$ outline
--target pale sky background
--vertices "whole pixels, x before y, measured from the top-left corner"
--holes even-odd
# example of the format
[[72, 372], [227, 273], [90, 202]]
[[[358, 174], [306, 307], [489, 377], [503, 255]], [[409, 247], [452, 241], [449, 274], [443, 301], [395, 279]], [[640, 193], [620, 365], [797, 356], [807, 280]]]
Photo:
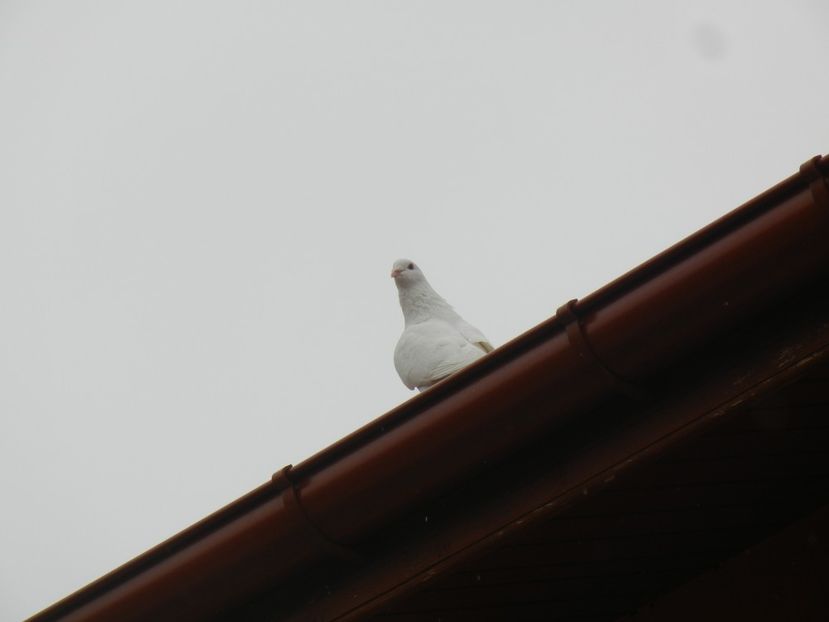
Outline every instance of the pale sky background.
[[392, 352], [403, 323], [389, 267], [401, 255], [418, 261], [436, 289], [498, 346], [548, 317], [564, 301], [592, 291], [787, 176], [812, 155], [829, 152], [829, 1], [462, 2], [44, 1], [0, 1], [0, 576], [0, 620], [18, 620], [50, 604], [257, 486], [285, 464], [296, 463], [411, 396], [393, 371]]

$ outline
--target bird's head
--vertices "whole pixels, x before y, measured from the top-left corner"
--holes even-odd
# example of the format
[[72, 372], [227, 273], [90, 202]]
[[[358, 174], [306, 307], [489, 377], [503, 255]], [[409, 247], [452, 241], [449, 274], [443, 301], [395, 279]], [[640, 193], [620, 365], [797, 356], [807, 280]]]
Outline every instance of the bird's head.
[[395, 281], [398, 287], [406, 287], [414, 283], [424, 280], [423, 274], [417, 265], [409, 259], [398, 259], [392, 266], [391, 276]]

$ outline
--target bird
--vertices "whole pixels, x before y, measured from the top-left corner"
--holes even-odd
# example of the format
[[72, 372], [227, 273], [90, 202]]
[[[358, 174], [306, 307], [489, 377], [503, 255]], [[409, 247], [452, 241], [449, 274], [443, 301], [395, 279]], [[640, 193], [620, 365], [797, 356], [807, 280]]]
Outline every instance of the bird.
[[423, 391], [482, 357], [494, 349], [491, 343], [479, 330], [468, 323], [431, 287], [420, 268], [410, 259], [399, 259], [393, 263], [391, 273], [398, 290], [400, 304], [404, 319], [404, 329], [395, 347], [394, 356], [395, 368], [405, 386], [411, 390]]

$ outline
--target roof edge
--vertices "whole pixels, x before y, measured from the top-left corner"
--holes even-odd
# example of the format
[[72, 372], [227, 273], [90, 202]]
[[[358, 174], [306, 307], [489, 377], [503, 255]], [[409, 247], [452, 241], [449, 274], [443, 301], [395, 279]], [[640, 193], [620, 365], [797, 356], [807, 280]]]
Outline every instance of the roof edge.
[[[829, 246], [822, 243], [829, 228], [828, 158], [818, 156], [805, 164], [801, 171], [572, 306], [577, 319], [568, 325], [554, 316], [453, 376], [299, 464], [290, 474], [263, 485], [33, 617], [28, 621], [179, 620], [200, 619], [341, 550], [419, 501], [470, 474], [479, 462], [507, 455], [544, 430], [590, 408], [618, 390], [599, 367], [630, 383], [645, 383], [651, 374], [690, 353], [703, 340], [767, 306], [824, 273], [829, 265]], [[558, 407], [541, 413], [531, 409], [534, 398], [555, 391]], [[579, 334], [590, 347], [592, 360], [578, 343]], [[197, 589], [199, 598], [186, 597]], [[657, 333], [665, 339], [647, 339]]]

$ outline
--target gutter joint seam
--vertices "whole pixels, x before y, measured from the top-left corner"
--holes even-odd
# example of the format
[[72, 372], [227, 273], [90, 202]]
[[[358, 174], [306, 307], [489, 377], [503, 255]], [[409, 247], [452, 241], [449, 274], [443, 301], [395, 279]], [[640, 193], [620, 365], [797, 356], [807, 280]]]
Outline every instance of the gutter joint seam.
[[820, 208], [829, 212], [829, 188], [825, 176], [827, 173], [822, 170], [823, 158], [819, 155], [812, 158], [800, 166], [800, 172], [805, 182], [809, 187], [814, 203]]
[[573, 299], [558, 308], [556, 312], [556, 318], [565, 330], [570, 344], [576, 351], [579, 357], [591, 364], [594, 368], [598, 369], [611, 388], [628, 397], [637, 401], [645, 401], [651, 398], [650, 392], [613, 371], [596, 353], [589, 340], [580, 319], [574, 310], [578, 299]]
[[323, 550], [335, 557], [349, 561], [359, 561], [362, 557], [355, 550], [337, 541], [329, 536], [313, 521], [302, 503], [296, 484], [291, 475], [293, 465], [289, 464], [273, 474], [271, 479], [278, 489], [283, 491], [284, 503], [287, 512], [294, 515], [299, 521], [307, 527], [307, 531], [311, 534]]

